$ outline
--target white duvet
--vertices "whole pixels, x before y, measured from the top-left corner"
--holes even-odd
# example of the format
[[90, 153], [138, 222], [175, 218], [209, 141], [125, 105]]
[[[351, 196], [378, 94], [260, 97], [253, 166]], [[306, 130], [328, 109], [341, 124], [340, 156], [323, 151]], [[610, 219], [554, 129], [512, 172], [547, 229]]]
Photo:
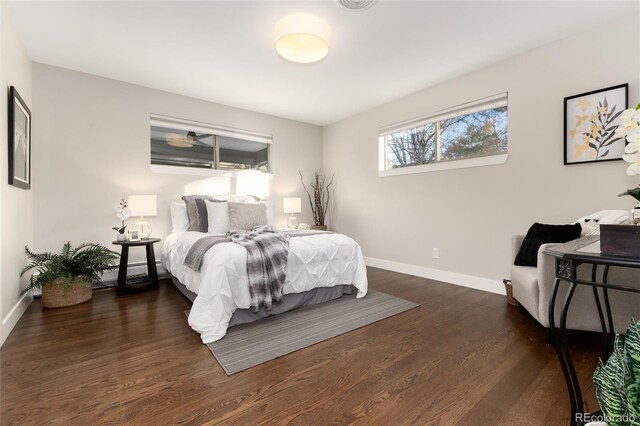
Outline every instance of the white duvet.
[[[250, 309], [250, 298], [246, 266], [246, 250], [242, 246], [232, 243], [222, 243], [211, 248], [205, 255], [200, 271], [195, 271], [183, 264], [185, 257], [195, 241], [210, 234], [195, 232], [171, 233], [164, 241], [161, 259], [163, 266], [191, 291], [197, 294], [188, 319], [189, 325], [196, 331], [200, 333], [203, 343], [210, 343], [220, 339], [225, 335], [231, 316], [236, 309]], [[363, 256], [359, 245], [353, 240], [341, 234], [326, 233], [290, 238], [286, 281], [283, 289], [285, 294], [304, 292], [319, 287], [329, 287], [346, 284], [352, 284], [358, 289], [357, 298], [366, 296], [368, 284]]]

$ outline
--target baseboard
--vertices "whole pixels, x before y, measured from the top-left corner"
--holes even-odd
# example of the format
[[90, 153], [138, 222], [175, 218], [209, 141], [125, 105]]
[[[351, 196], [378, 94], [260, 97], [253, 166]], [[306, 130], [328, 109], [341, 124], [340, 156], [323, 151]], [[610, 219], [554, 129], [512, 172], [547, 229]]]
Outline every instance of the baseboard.
[[365, 257], [365, 265], [387, 270], [430, 279], [447, 283], [489, 292], [502, 295], [507, 295], [502, 281], [479, 277], [421, 266], [369, 257]]
[[1, 339], [0, 346], [2, 346], [10, 333], [13, 329], [32, 301], [34, 297], [25, 293], [18, 301], [11, 310], [2, 321]]

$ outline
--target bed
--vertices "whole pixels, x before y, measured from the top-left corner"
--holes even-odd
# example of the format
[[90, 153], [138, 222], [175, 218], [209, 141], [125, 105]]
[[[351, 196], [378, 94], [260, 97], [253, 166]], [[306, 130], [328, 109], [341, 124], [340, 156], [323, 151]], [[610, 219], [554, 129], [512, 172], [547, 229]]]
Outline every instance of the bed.
[[368, 284], [363, 256], [359, 244], [345, 235], [328, 232], [296, 232], [291, 234], [287, 267], [287, 276], [283, 289], [285, 295], [281, 304], [275, 306], [269, 311], [251, 312], [246, 265], [247, 254], [244, 247], [230, 242], [216, 245], [207, 251], [199, 272], [184, 265], [185, 258], [192, 244], [210, 234], [199, 232], [172, 232], [164, 241], [161, 257], [162, 264], [171, 275], [175, 284], [193, 303], [188, 319], [189, 325], [200, 334], [203, 343], [210, 343], [223, 338], [229, 326], [248, 322], [310, 304], [320, 303], [340, 297], [351, 292], [352, 285], [357, 292], [357, 298], [366, 296]]

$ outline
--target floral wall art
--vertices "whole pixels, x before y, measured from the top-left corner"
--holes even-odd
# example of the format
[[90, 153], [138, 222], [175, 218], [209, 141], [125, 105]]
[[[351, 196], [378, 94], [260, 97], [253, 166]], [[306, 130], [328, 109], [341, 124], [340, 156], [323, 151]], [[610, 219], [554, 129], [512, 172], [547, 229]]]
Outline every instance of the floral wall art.
[[621, 135], [615, 133], [618, 117], [627, 108], [628, 96], [628, 84], [616, 86], [564, 98], [564, 164], [588, 163], [615, 160], [620, 160], [624, 154], [625, 140]]

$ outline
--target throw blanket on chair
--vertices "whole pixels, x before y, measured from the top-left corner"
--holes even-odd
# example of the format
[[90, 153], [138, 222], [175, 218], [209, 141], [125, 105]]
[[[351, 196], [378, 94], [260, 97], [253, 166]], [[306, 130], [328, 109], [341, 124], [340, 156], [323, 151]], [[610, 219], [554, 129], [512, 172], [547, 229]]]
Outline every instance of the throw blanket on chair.
[[247, 268], [248, 282], [252, 309], [256, 312], [263, 306], [269, 311], [273, 304], [281, 301], [283, 294], [283, 286], [286, 279], [286, 273], [289, 245], [289, 236], [270, 226], [259, 226], [248, 232], [231, 232], [224, 236], [212, 236], [199, 239], [190, 249], [185, 259], [184, 265], [199, 271], [206, 251], [215, 245], [225, 242], [231, 242], [243, 246], [247, 252]]

